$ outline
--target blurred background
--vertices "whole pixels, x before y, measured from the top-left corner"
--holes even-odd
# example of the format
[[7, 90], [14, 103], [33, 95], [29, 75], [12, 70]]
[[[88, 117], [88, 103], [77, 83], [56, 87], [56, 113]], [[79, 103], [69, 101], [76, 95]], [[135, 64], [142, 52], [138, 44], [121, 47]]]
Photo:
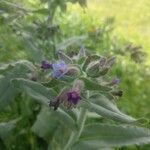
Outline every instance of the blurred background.
[[[67, 39], [66, 43], [70, 43], [65, 47], [63, 47], [69, 55], [76, 54], [81, 46], [84, 46], [89, 52], [98, 53], [105, 56], [114, 55], [117, 57], [117, 62], [110, 74], [110, 76], [117, 76], [121, 81], [120, 85], [125, 94], [118, 101], [119, 108], [126, 113], [137, 118], [146, 118], [150, 119], [150, 42], [150, 0], [87, 0], [18, 0], [10, 0], [6, 1], [0, 0], [0, 63], [5, 63], [22, 59], [27, 59], [35, 62], [40, 63], [43, 58], [51, 59], [52, 54], [59, 44], [61, 42]], [[0, 113], [0, 121], [9, 120], [14, 115], [7, 111]], [[119, 148], [122, 149], [148, 149], [149, 146], [139, 147], [134, 146], [130, 148]], [[150, 124], [147, 123], [143, 125], [150, 128]]]

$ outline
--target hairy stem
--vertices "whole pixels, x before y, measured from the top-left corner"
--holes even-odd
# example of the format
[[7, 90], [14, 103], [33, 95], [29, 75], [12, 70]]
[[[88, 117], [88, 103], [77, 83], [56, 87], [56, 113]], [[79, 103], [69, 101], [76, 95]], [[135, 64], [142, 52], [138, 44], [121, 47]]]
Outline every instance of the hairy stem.
[[81, 134], [85, 123], [86, 118], [86, 114], [87, 110], [85, 108], [81, 108], [80, 113], [77, 120], [77, 124], [79, 128], [78, 131], [73, 131], [71, 134], [67, 144], [66, 145], [64, 149], [65, 150], [69, 150], [72, 145], [77, 141]]

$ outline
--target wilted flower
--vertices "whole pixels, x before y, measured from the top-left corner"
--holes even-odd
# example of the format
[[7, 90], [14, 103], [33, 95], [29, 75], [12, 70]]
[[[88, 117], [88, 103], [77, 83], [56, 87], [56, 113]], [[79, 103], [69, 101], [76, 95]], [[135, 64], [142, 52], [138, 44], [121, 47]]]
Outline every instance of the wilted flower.
[[42, 63], [41, 68], [47, 70], [45, 69], [49, 69], [52, 68], [52, 64], [47, 61], [42, 61]]
[[59, 78], [66, 74], [68, 70], [67, 67], [67, 66], [64, 61], [58, 61], [60, 62], [53, 63], [52, 66], [53, 70], [52, 75], [54, 78]]

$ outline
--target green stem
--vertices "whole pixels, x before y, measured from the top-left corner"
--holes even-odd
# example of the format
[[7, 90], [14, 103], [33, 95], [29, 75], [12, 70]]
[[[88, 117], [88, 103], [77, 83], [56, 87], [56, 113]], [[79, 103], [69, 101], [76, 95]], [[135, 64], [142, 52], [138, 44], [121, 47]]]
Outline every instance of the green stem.
[[67, 144], [66, 145], [64, 149], [65, 150], [69, 150], [72, 145], [77, 141], [81, 134], [85, 123], [86, 118], [86, 114], [87, 110], [85, 108], [81, 108], [80, 113], [77, 120], [77, 124], [79, 128], [79, 130], [77, 131], [73, 131], [71, 134]]

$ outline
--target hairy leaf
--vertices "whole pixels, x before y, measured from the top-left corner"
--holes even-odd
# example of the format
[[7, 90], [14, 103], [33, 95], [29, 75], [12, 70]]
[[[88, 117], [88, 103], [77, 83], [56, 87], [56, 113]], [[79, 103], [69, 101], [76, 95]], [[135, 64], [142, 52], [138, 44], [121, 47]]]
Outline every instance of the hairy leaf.
[[137, 120], [133, 118], [120, 112], [120, 113], [112, 111], [106, 108], [99, 105], [95, 104], [91, 102], [83, 102], [79, 105], [86, 108], [90, 111], [94, 112], [105, 118], [111, 119], [117, 121], [125, 123], [132, 123], [136, 121]]
[[16, 88], [22, 91], [23, 92], [25, 92], [34, 99], [43, 104], [48, 105], [48, 103], [51, 99], [52, 101], [55, 96], [56, 96], [56, 92], [53, 90], [43, 86], [42, 84], [28, 80], [20, 78], [17, 79], [17, 78], [11, 81], [13, 82], [15, 88]]
[[89, 146], [89, 149], [99, 148], [103, 146], [107, 146], [105, 147], [112, 146], [124, 146], [137, 144], [138, 145], [142, 144], [146, 144], [150, 143], [150, 131], [149, 129], [133, 126], [121, 125], [117, 125], [99, 124], [92, 124], [85, 126], [85, 127], [80, 138], [78, 143], [74, 146], [77, 148], [78, 147], [85, 146]]
[[91, 90], [102, 91], [109, 91], [112, 89], [109, 87], [101, 85], [98, 83], [92, 81], [86, 78], [82, 77], [80, 79], [84, 81], [85, 87], [87, 90]]

